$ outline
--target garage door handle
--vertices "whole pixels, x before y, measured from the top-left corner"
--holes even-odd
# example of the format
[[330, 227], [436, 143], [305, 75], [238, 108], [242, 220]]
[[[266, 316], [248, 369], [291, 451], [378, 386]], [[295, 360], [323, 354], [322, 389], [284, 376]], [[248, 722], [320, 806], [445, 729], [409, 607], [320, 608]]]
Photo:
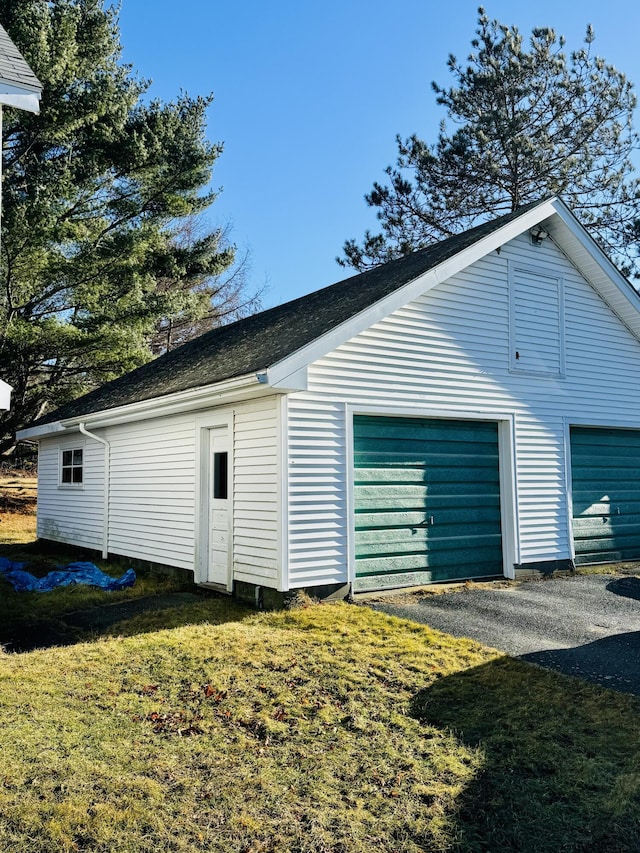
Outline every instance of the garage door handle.
[[434, 516], [432, 515], [426, 519], [422, 522], [421, 522], [416, 525], [412, 525], [411, 527], [419, 528], [420, 527], [426, 527], [430, 526], [434, 524]]

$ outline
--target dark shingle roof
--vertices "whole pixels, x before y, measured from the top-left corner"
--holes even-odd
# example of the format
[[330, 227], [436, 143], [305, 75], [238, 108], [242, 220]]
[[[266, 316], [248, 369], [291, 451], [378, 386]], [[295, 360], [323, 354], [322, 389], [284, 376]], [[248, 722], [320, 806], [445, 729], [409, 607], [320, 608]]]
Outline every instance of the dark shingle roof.
[[0, 24], [0, 79], [11, 84], [38, 92], [42, 91], [42, 85], [37, 78], [3, 27]]
[[120, 377], [42, 417], [33, 426], [76, 417], [208, 385], [243, 375], [262, 371], [285, 358], [406, 284], [538, 205], [538, 201], [421, 250], [302, 297], [210, 331], [174, 350]]

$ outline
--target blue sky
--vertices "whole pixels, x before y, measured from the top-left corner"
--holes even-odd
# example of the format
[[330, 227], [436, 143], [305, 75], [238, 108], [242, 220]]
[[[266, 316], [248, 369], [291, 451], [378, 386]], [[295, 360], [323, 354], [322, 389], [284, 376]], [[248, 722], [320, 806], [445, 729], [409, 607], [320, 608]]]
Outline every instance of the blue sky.
[[[432, 142], [444, 113], [436, 103], [429, 83], [449, 84], [446, 60], [451, 51], [459, 58], [466, 58], [475, 29], [478, 3], [458, 0], [443, 3], [430, 0], [325, 0], [321, 3], [194, 0], [156, 0], [151, 7], [141, 0], [122, 0], [120, 19], [124, 59], [152, 83], [150, 95], [167, 101], [184, 89], [192, 96], [214, 92], [215, 100], [209, 111], [208, 135], [212, 141], [224, 141], [225, 150], [216, 165], [212, 185], [224, 189], [209, 213], [212, 224], [231, 224], [233, 243], [251, 252], [250, 285], [256, 289], [267, 285], [262, 304], [268, 307], [319, 288], [350, 275], [334, 262], [346, 237], [360, 238], [366, 227], [376, 227], [375, 216], [362, 199], [395, 156], [395, 136], [415, 133]], [[620, 69], [640, 88], [640, 8], [635, 0], [583, 0], [579, 3], [545, 0], [529, 3], [500, 1], [485, 4], [489, 16], [529, 33], [533, 26], [550, 26], [566, 36], [568, 50], [581, 47], [588, 22], [596, 32], [595, 52]]]

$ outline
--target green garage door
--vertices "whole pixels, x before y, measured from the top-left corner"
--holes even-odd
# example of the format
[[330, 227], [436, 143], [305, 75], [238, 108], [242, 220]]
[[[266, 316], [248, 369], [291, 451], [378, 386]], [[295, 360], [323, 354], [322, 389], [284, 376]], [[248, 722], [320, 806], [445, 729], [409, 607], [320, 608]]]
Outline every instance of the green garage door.
[[503, 575], [497, 423], [359, 415], [354, 417], [354, 484], [356, 589], [371, 589], [460, 579]]
[[574, 547], [576, 564], [596, 563], [640, 558], [640, 431], [630, 430], [572, 427], [570, 431], [571, 441], [571, 456]]

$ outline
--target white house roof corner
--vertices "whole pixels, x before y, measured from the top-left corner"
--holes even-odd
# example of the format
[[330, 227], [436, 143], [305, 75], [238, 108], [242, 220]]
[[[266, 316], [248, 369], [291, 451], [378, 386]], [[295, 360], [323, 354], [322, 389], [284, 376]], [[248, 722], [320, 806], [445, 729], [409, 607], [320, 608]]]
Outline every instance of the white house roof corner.
[[0, 379], [0, 411], [9, 410], [10, 406], [10, 399], [12, 387], [7, 383]]
[[0, 24], [0, 104], [21, 109], [35, 113], [39, 113], [39, 105], [42, 89], [42, 85], [4, 28]]

